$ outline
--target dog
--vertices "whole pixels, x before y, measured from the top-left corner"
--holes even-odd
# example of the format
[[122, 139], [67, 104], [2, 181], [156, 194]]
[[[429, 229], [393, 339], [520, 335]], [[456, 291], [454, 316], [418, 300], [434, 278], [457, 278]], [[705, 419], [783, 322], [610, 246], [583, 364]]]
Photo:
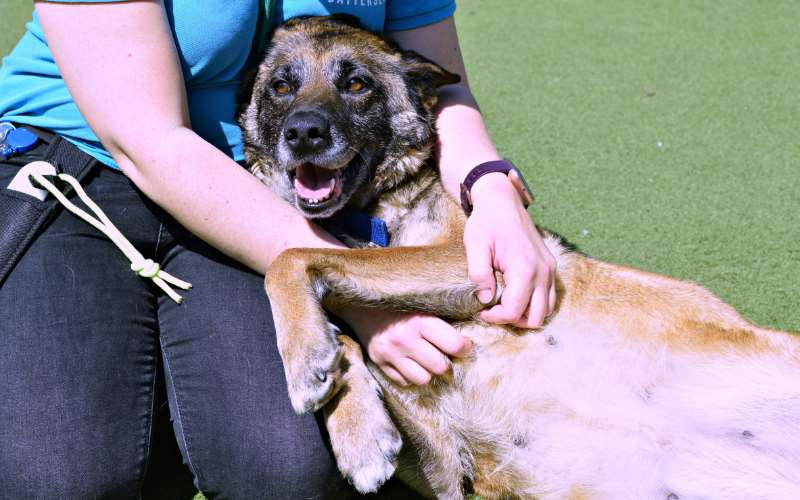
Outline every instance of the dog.
[[[476, 315], [483, 309], [469, 280], [462, 240], [465, 214], [443, 189], [432, 155], [437, 88], [457, 81], [457, 77], [430, 61], [363, 30], [350, 18], [294, 19], [276, 30], [254, 79], [240, 117], [250, 171], [306, 217], [320, 223], [356, 249], [289, 249], [269, 267], [266, 282], [291, 401], [297, 413], [322, 409], [340, 470], [360, 492], [374, 491], [394, 473], [427, 497], [461, 499], [471, 492], [486, 498], [589, 499], [800, 499], [800, 336], [754, 326], [707, 290], [697, 285], [596, 260], [569, 249], [552, 233], [541, 231], [546, 245], [557, 260], [558, 304], [543, 328], [527, 331], [481, 322]], [[364, 359], [357, 343], [340, 332], [322, 308], [342, 303], [434, 314], [448, 320], [476, 346], [471, 358], [452, 360], [451, 370], [424, 386], [400, 387]], [[390, 235], [389, 248], [377, 248], [344, 230], [340, 215], [352, 211], [383, 219]]]

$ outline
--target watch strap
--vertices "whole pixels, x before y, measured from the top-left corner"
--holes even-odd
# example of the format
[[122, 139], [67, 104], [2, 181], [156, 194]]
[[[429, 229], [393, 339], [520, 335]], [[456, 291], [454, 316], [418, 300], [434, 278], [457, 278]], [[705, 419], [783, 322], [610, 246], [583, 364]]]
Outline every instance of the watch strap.
[[472, 187], [476, 181], [485, 175], [492, 173], [503, 173], [511, 178], [511, 173], [515, 174], [512, 183], [519, 193], [523, 203], [526, 208], [532, 203], [533, 198], [524, 179], [518, 169], [509, 160], [495, 160], [482, 163], [475, 167], [469, 172], [460, 186], [460, 195], [462, 208], [467, 215], [470, 215], [473, 207], [470, 193]]

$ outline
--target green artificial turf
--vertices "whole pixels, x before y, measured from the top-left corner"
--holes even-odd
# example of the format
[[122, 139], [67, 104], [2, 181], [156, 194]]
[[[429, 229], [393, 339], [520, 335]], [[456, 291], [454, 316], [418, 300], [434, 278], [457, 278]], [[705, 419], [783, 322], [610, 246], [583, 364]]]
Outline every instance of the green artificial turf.
[[25, 30], [24, 24], [31, 18], [32, 6], [32, 2], [25, 0], [0, 0], [0, 57], [7, 54]]
[[[800, 311], [796, 310], [800, 293], [800, 141], [797, 134], [800, 117], [800, 3], [795, 0], [707, 0], [699, 3], [686, 0], [557, 0], [461, 0], [456, 17], [471, 83], [499, 149], [525, 170], [538, 198], [532, 213], [538, 223], [557, 232], [588, 254], [605, 260], [699, 282], [712, 290], [754, 322], [776, 328], [800, 331]], [[0, 53], [6, 53], [30, 14], [28, 0], [5, 0], [0, 19]]]
[[702, 283], [755, 322], [777, 328], [800, 330], [800, 222], [800, 143], [797, 132], [800, 119], [800, 29], [800, 4], [794, 0], [751, 1], [721, 0], [700, 2], [623, 0], [596, 2], [578, 0], [542, 1], [462, 1], [457, 17], [462, 46], [472, 85], [499, 149], [525, 170], [539, 200], [532, 212], [537, 222], [561, 234], [585, 252], [599, 258]]

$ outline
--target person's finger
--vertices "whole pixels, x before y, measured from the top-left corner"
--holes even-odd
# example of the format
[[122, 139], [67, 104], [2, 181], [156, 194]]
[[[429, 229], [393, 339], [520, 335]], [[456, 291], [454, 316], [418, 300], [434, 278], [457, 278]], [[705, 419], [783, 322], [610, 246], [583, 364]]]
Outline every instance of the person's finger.
[[548, 283], [539, 282], [535, 288], [526, 314], [513, 325], [522, 328], [539, 328], [542, 324], [549, 308], [548, 300], [550, 287]]
[[548, 308], [545, 317], [549, 317], [553, 313], [556, 303], [557, 298], [556, 287], [557, 261], [545, 247], [544, 252], [544, 262], [545, 262], [548, 279], [547, 287], [548, 291], [547, 298], [548, 296]]
[[531, 271], [525, 267], [510, 266], [510, 268], [517, 269], [514, 273], [503, 272], [505, 284], [500, 303], [487, 310], [482, 311], [480, 315], [482, 320], [490, 323], [503, 324], [514, 323], [520, 319], [526, 311], [531, 298], [533, 285]]
[[384, 365], [379, 365], [379, 367], [384, 374], [390, 379], [397, 384], [403, 387], [410, 385], [408, 381], [394, 368], [390, 365], [386, 364]]
[[465, 235], [464, 241], [466, 250], [468, 274], [470, 281], [476, 286], [476, 294], [480, 302], [484, 304], [491, 303], [494, 298], [496, 285], [494, 273], [492, 248], [488, 240], [482, 237], [474, 235], [471, 231]]
[[449, 369], [450, 365], [449, 359], [438, 349], [426, 340], [420, 338], [420, 341], [415, 343], [410, 349], [407, 357], [413, 360], [429, 373], [433, 375], [442, 375]]
[[420, 330], [422, 337], [432, 344], [442, 352], [450, 356], [463, 357], [469, 356], [472, 352], [472, 342], [467, 338], [462, 335], [450, 325], [444, 321], [437, 318], [433, 318], [435, 321], [426, 322]]
[[400, 359], [394, 364], [394, 368], [399, 372], [402, 377], [412, 384], [419, 385], [425, 385], [431, 380], [432, 374], [426, 370], [419, 364], [411, 358], [405, 357]]

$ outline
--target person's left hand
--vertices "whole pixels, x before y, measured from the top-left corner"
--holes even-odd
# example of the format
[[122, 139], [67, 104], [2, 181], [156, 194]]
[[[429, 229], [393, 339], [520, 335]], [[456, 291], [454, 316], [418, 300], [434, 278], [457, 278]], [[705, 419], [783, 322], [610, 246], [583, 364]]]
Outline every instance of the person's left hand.
[[482, 177], [472, 186], [471, 195], [473, 210], [466, 223], [464, 237], [470, 279], [477, 287], [478, 298], [484, 303], [492, 302], [496, 289], [495, 270], [502, 274], [504, 283], [500, 302], [492, 307], [481, 312], [480, 318], [488, 323], [509, 324], [522, 328], [537, 328], [541, 326], [545, 318], [552, 313], [556, 301], [555, 280], [556, 260], [548, 250], [522, 204], [519, 195], [506, 176], [501, 173], [492, 173]]
[[390, 379], [402, 386], [427, 384], [433, 376], [444, 374], [450, 367], [450, 357], [468, 357], [472, 351], [472, 343], [445, 321], [435, 316], [365, 308], [341, 304], [334, 308], [333, 312], [346, 321], [355, 333], [370, 359]]

